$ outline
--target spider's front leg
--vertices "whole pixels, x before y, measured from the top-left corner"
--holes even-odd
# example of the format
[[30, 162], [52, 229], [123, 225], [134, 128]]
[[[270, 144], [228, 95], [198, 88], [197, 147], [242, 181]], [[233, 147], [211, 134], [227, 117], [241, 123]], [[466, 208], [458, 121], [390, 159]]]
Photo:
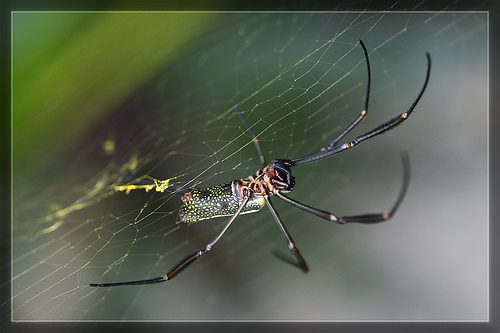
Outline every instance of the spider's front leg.
[[401, 203], [408, 189], [410, 176], [410, 163], [408, 153], [402, 154], [403, 170], [403, 183], [399, 194], [393, 206], [388, 212], [358, 215], [337, 217], [336, 215], [307, 205], [290, 198], [279, 192], [275, 193], [276, 196], [288, 203], [300, 209], [335, 223], [342, 224], [355, 222], [356, 223], [375, 223], [387, 221], [389, 219], [393, 216]]

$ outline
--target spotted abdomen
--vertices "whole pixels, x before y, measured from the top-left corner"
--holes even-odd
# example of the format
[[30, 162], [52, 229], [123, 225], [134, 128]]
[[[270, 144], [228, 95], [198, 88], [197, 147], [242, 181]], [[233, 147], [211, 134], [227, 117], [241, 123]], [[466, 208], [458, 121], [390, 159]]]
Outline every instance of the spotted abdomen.
[[[184, 194], [182, 197], [183, 204], [179, 212], [179, 220], [186, 223], [191, 223], [210, 218], [225, 216], [232, 216], [240, 206], [243, 198], [239, 189], [241, 185], [241, 181], [232, 181], [232, 182], [203, 189], [192, 189]], [[240, 214], [255, 212], [261, 209], [265, 202], [263, 196], [252, 196]]]

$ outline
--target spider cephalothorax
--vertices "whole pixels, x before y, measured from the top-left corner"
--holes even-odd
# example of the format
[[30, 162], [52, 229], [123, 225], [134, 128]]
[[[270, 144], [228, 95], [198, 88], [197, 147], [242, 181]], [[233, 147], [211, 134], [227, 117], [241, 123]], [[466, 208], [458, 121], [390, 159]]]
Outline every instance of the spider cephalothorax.
[[248, 187], [251, 194], [259, 196], [267, 196], [281, 192], [287, 193], [292, 191], [295, 184], [294, 178], [291, 172], [291, 160], [273, 160], [271, 165], [270, 165], [258, 170], [255, 175], [249, 176], [247, 179], [243, 181], [243, 185]]

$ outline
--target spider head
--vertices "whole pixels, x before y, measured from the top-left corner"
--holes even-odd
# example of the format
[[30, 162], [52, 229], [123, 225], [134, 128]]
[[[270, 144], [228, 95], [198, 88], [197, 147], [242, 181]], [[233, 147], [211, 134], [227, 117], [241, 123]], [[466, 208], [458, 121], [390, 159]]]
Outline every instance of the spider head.
[[283, 159], [274, 159], [269, 169], [268, 174], [272, 184], [278, 190], [286, 193], [292, 191], [295, 184], [294, 178], [291, 172], [291, 168], [293, 165], [291, 160]]

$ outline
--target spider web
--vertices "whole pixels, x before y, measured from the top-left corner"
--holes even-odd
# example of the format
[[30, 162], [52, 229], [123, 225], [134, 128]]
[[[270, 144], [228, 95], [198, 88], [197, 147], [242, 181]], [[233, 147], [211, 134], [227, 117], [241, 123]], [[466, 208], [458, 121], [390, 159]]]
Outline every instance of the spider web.
[[[152, 320], [486, 320], [488, 311], [487, 225], [487, 46], [488, 18], [486, 12], [306, 12], [188, 13], [184, 15], [213, 16], [207, 29], [193, 40], [176, 61], [156, 72], [153, 78], [139, 84], [108, 116], [97, 119], [81, 138], [64, 152], [46, 158], [37, 167], [18, 172], [14, 159], [11, 284], [10, 314], [13, 321]], [[87, 283], [128, 281], [161, 276], [186, 255], [205, 246], [221, 230], [228, 218], [219, 218], [188, 225], [175, 223], [183, 188], [208, 187], [251, 175], [261, 166], [252, 139], [232, 107], [236, 103], [259, 138], [268, 163], [274, 158], [301, 157], [327, 144], [355, 118], [363, 108], [366, 88], [366, 68], [359, 38], [363, 40], [369, 51], [373, 78], [368, 116], [350, 137], [355, 137], [406, 110], [422, 87], [426, 69], [425, 52], [431, 53], [433, 64], [429, 86], [411, 118], [400, 127], [339, 156], [293, 169], [297, 184], [290, 197], [341, 216], [389, 210], [402, 183], [401, 151], [408, 151], [413, 165], [409, 193], [392, 221], [375, 225], [334, 225], [274, 199], [275, 206], [311, 269], [307, 274], [271, 255], [276, 249], [288, 254], [282, 237], [267, 209], [238, 217], [215, 249], [172, 280], [156, 285], [92, 289]], [[116, 187], [145, 175], [168, 182], [173, 186], [162, 192], [140, 189], [120, 192]], [[136, 14], [102, 13], [98, 15], [123, 15], [124, 22]], [[93, 28], [91, 20], [80, 27], [82, 31]], [[118, 42], [125, 43], [127, 38], [118, 35]], [[44, 15], [36, 13], [14, 13], [20, 15]]]

